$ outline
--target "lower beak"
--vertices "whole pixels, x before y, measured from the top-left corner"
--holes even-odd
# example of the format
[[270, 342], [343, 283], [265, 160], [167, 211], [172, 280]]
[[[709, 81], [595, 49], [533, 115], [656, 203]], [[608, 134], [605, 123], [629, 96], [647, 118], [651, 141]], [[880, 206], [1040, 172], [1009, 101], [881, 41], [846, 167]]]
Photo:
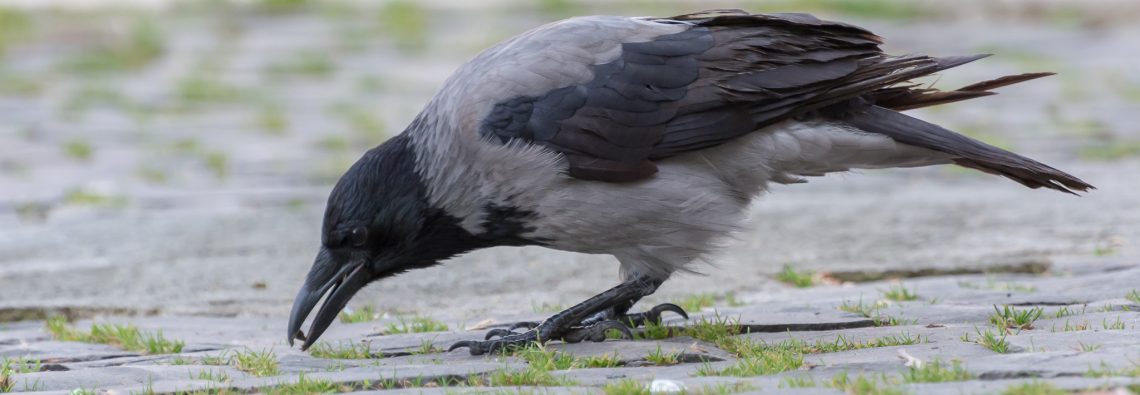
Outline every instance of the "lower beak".
[[[355, 262], [341, 266], [334, 260], [327, 250], [321, 249], [304, 283], [294, 300], [288, 327], [288, 344], [292, 345], [295, 338], [303, 341], [302, 350], [307, 350], [331, 324], [353, 295], [371, 281], [372, 276], [365, 268], [365, 262]], [[307, 336], [300, 329], [304, 321], [320, 299], [328, 293], [328, 296], [312, 321]]]

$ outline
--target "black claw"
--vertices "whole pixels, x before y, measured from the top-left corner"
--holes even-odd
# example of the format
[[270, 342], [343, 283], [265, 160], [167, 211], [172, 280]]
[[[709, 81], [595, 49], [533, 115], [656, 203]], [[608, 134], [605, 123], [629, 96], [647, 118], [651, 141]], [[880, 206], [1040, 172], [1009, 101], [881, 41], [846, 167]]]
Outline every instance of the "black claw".
[[677, 305], [670, 303], [662, 303], [650, 309], [650, 311], [654, 315], [655, 321], [660, 322], [660, 317], [661, 313], [666, 311], [673, 312], [681, 316], [686, 320], [690, 319], [689, 318], [687, 312], [684, 311], [684, 309]]
[[497, 328], [488, 331], [485, 337], [485, 340], [491, 340], [494, 336], [503, 337], [513, 334], [513, 329], [507, 329]]
[[456, 349], [465, 347], [469, 349], [471, 355], [479, 355], [483, 354], [478, 342], [465, 340], [463, 341], [459, 341], [453, 344], [449, 347], [447, 351], [450, 352]]

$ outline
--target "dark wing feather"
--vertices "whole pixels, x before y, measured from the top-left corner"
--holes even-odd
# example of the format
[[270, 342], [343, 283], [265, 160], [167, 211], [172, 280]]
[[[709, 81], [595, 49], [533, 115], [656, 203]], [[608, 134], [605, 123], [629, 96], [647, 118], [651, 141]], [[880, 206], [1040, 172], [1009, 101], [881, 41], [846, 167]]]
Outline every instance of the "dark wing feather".
[[944, 91], [932, 88], [925, 88], [912, 84], [881, 89], [868, 95], [868, 98], [879, 106], [900, 111], [949, 103], [997, 94], [991, 90], [1010, 85], [1055, 74], [1048, 72], [1040, 72], [1006, 76], [973, 84], [951, 91]]
[[[610, 63], [594, 66], [594, 79], [588, 83], [557, 89], [540, 97], [521, 97], [497, 104], [485, 121], [480, 133], [503, 140], [522, 139], [566, 154], [571, 177], [618, 182], [647, 178], [657, 171], [653, 161], [690, 151], [711, 147], [773, 124], [885, 89], [881, 97], [901, 103], [922, 103], [911, 97], [923, 97], [930, 92], [892, 88], [909, 80], [978, 59], [982, 56], [941, 58], [922, 56], [888, 57], [879, 50], [880, 38], [865, 30], [851, 25], [821, 20], [806, 14], [751, 14], [733, 9], [678, 16], [657, 21], [692, 24], [691, 29], [644, 42], [622, 44], [621, 57]], [[977, 90], [965, 90], [957, 95], [980, 95], [987, 87]]]

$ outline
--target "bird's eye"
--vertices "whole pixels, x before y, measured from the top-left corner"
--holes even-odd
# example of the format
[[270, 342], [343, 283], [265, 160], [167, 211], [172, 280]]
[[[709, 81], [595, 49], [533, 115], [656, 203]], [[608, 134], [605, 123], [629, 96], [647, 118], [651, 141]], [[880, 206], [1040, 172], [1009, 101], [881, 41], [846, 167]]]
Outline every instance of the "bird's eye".
[[360, 225], [353, 228], [349, 236], [349, 240], [353, 246], [357, 247], [361, 247], [367, 242], [368, 236], [368, 231], [366, 227]]

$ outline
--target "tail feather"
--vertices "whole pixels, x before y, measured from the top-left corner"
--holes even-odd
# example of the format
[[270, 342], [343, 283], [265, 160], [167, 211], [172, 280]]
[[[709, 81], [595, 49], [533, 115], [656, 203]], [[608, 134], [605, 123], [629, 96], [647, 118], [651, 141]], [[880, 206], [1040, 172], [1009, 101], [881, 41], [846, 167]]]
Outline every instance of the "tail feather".
[[1010, 85], [1047, 76], [1054, 75], [1054, 73], [1044, 72], [1005, 76], [973, 84], [951, 91], [944, 91], [932, 88], [921, 88], [917, 85], [896, 86], [879, 90], [868, 96], [878, 105], [895, 110], [900, 111], [966, 100], [996, 94], [991, 90]]
[[993, 174], [1004, 176], [1030, 188], [1038, 188], [1043, 187], [1073, 194], [1077, 191], [1083, 192], [1096, 188], [1076, 177], [1029, 158], [1004, 150], [935, 125], [880, 106], [871, 106], [864, 110], [858, 111], [843, 119], [846, 123], [863, 131], [885, 135], [900, 143], [920, 147], [950, 154], [956, 156], [952, 160], [955, 164]]

